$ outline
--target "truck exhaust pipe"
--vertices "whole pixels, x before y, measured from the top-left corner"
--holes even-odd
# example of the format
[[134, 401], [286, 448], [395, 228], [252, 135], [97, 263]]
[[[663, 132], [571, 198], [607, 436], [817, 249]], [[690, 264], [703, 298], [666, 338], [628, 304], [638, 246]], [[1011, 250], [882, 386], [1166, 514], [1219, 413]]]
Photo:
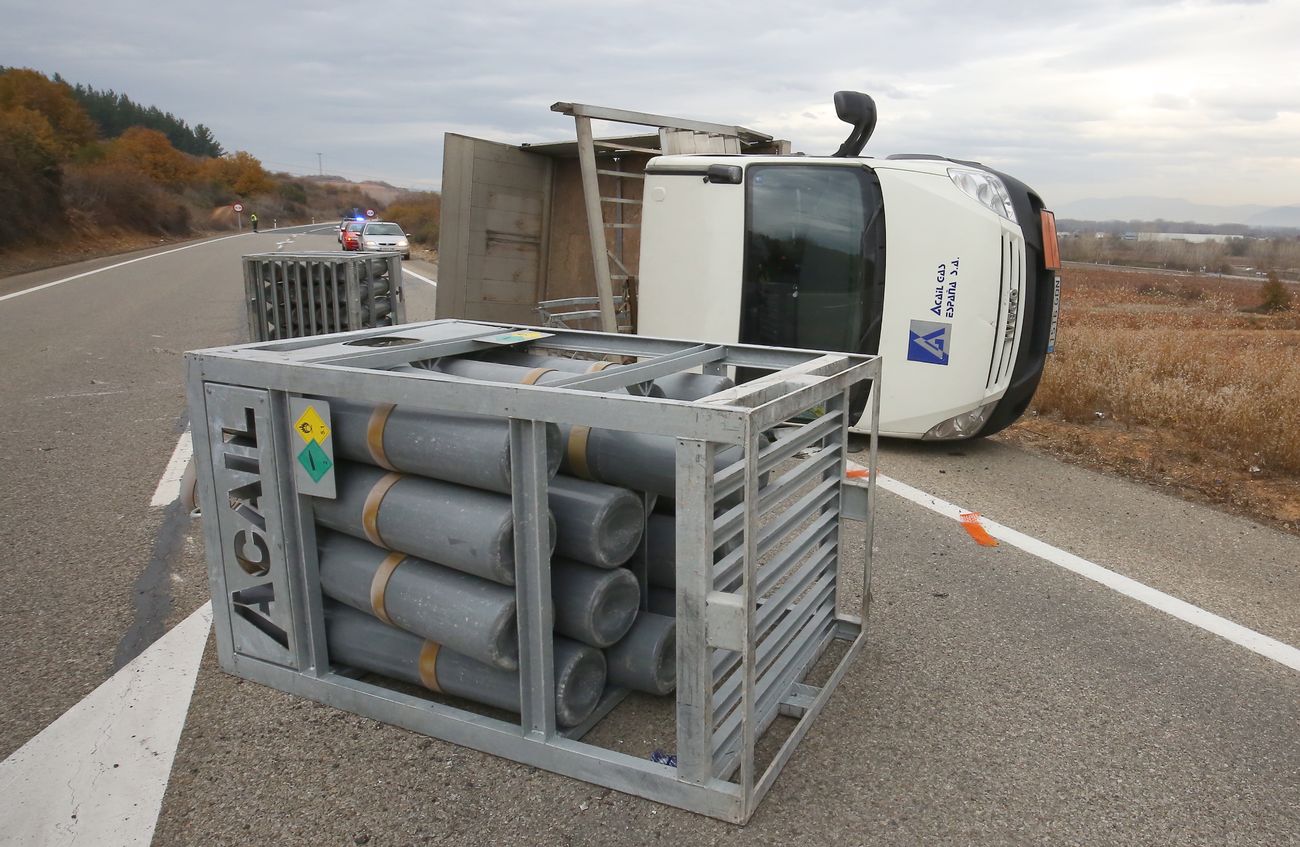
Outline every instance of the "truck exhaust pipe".
[[852, 131], [836, 152], [830, 155], [834, 157], [858, 157], [873, 132], [877, 121], [877, 110], [873, 99], [868, 94], [852, 91], [839, 91], [834, 94], [833, 99], [837, 115], [841, 120], [852, 125]]

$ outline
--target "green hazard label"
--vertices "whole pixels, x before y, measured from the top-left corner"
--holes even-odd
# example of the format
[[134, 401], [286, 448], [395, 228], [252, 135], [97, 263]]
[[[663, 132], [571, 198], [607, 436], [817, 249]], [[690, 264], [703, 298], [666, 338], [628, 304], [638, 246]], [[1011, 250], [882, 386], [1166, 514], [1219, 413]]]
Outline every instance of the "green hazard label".
[[313, 440], [307, 444], [297, 457], [299, 461], [311, 477], [313, 481], [318, 483], [330, 470], [333, 464], [330, 458], [317, 442]]

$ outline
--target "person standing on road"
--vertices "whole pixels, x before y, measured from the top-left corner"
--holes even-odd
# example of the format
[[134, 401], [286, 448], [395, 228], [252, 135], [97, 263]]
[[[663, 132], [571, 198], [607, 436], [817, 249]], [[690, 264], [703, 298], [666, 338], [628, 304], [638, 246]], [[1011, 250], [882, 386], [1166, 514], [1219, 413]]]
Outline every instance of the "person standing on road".
[[258, 219], [256, 213], [250, 213], [250, 222], [254, 233], [258, 233]]

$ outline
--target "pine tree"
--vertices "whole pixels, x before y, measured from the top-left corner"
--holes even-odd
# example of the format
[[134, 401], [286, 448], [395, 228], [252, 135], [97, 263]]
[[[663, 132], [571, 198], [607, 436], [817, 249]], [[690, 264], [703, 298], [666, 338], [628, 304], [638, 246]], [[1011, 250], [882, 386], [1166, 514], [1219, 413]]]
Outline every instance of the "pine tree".
[[192, 128], [182, 119], [155, 106], [145, 107], [133, 101], [125, 94], [120, 94], [110, 89], [100, 90], [80, 83], [72, 87], [73, 94], [100, 129], [101, 134], [108, 139], [117, 138], [132, 127], [142, 127], [161, 132], [177, 150], [199, 156], [214, 157], [223, 155], [223, 149], [206, 126], [199, 124]]

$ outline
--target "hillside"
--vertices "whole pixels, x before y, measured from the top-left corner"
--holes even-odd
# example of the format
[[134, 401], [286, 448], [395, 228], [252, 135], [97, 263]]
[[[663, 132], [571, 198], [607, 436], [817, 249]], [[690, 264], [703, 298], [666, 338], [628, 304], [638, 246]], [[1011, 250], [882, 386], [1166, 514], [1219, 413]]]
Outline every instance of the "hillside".
[[408, 190], [396, 187], [384, 182], [372, 181], [354, 182], [338, 176], [325, 175], [300, 177], [301, 180], [320, 186], [342, 190], [358, 191], [370, 197], [383, 206], [387, 206], [406, 194], [412, 193]]
[[9, 216], [24, 220], [24, 228], [0, 227], [0, 274], [206, 233], [235, 229], [238, 221], [232, 207], [238, 202], [267, 225], [336, 220], [354, 209], [375, 209], [381, 216], [394, 202], [402, 205], [416, 240], [437, 244], [437, 194], [407, 192], [382, 182], [353, 183], [338, 177], [302, 177], [267, 171], [257, 157], [243, 150], [226, 153], [210, 129], [110, 90], [103, 91], [27, 69], [0, 68], [0, 201]]

